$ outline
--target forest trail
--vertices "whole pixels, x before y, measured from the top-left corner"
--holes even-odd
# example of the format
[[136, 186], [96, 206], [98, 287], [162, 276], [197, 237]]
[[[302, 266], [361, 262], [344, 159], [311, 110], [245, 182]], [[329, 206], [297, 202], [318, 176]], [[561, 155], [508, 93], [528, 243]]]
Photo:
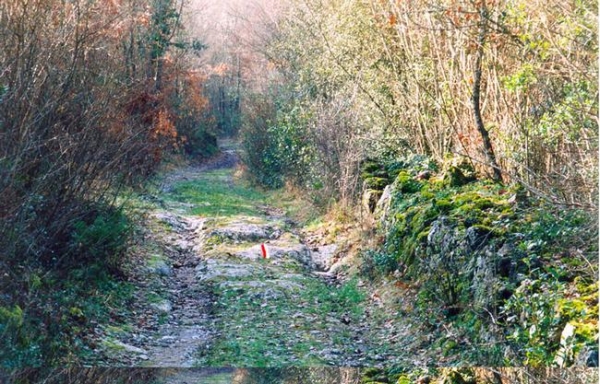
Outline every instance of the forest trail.
[[134, 306], [139, 316], [127, 338], [118, 340], [121, 352], [128, 352], [121, 362], [133, 366], [182, 368], [189, 367], [277, 367], [294, 366], [381, 367], [393, 364], [418, 364], [418, 358], [408, 352], [416, 350], [419, 341], [408, 325], [399, 327], [395, 315], [385, 311], [379, 297], [367, 291], [364, 283], [357, 279], [339, 279], [328, 271], [337, 244], [306, 244], [303, 233], [281, 210], [267, 204], [265, 194], [245, 185], [234, 177], [238, 154], [231, 148], [210, 164], [174, 170], [164, 177], [157, 206], [147, 217], [146, 235], [154, 252], [143, 261], [146, 265], [138, 279], [138, 301]]

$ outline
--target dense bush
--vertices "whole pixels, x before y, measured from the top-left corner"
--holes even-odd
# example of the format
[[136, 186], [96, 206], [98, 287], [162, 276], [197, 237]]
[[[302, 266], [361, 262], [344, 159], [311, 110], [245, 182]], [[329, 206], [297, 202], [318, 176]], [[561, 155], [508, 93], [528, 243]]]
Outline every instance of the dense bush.
[[557, 201], [592, 208], [597, 207], [598, 83], [597, 4], [592, 1], [566, 3], [559, 1], [474, 2], [463, 0], [367, 3], [360, 1], [292, 1], [287, 11], [278, 23], [271, 25], [272, 32], [263, 43], [266, 57], [278, 73], [273, 83], [289, 90], [280, 100], [293, 104], [311, 116], [303, 130], [311, 146], [312, 166], [307, 170], [332, 185], [332, 194], [338, 198], [355, 197], [356, 164], [368, 158], [382, 160], [388, 151], [396, 154], [419, 153], [441, 162], [450, 153], [459, 153], [469, 158], [479, 174], [522, 184]]
[[[25, 367], [53, 367], [63, 364], [76, 364], [82, 358], [93, 359], [98, 354], [94, 350], [96, 329], [100, 323], [114, 320], [123, 307], [130, 304], [133, 290], [131, 285], [115, 278], [103, 260], [89, 262], [83, 267], [71, 267], [58, 273], [50, 273], [42, 268], [25, 270], [22, 284], [13, 284], [9, 287], [14, 291], [5, 291], [2, 285], [3, 295], [0, 302], [0, 369], [21, 369]], [[111, 260], [112, 255], [97, 255], [100, 259]]]
[[207, 102], [200, 93], [200, 77], [169, 56], [177, 47], [171, 43], [179, 26], [179, 17], [171, 0], [162, 0], [146, 4], [130, 3], [74, 2], [66, 5], [59, 1], [27, 1], [11, 0], [0, 5], [0, 68], [0, 136], [0, 246], [3, 250], [3, 263], [21, 261], [25, 258], [55, 258], [57, 245], [66, 242], [76, 222], [85, 221], [99, 203], [109, 204], [114, 193], [124, 186], [134, 184], [153, 173], [166, 153], [175, 150], [184, 138], [201, 153], [203, 144], [214, 148], [214, 135], [202, 128], [200, 119]]
[[287, 100], [284, 104], [262, 101], [260, 105], [253, 102], [249, 102], [241, 132], [242, 142], [245, 147], [245, 162], [249, 169], [249, 173], [265, 186], [278, 187], [287, 182], [310, 193], [311, 198], [319, 205], [324, 206], [335, 200], [341, 200], [347, 203], [356, 201], [360, 190], [359, 180], [360, 164], [367, 149], [361, 146], [354, 129], [356, 125], [353, 112], [342, 102], [333, 106], [324, 105], [314, 106], [307, 106], [295, 100], [289, 96], [278, 96]]
[[282, 186], [283, 182], [283, 171], [281, 162], [277, 153], [277, 144], [275, 136], [271, 134], [272, 128], [276, 119], [276, 111], [274, 105], [264, 98], [257, 97], [248, 103], [244, 116], [241, 132], [240, 132], [243, 150], [242, 159], [244, 163], [249, 169], [249, 175], [252, 180], [266, 186], [276, 188]]
[[[215, 149], [215, 135], [202, 124], [206, 102], [200, 91], [203, 79], [185, 64], [189, 48], [181, 33], [181, 17], [172, 0], [81, 1], [37, 0], [30, 1], [11, 0], [0, 3], [0, 179], [0, 307], [1, 365], [35, 365], [74, 358], [70, 351], [80, 351], [82, 330], [91, 316], [102, 311], [103, 303], [110, 303], [119, 283], [113, 280], [122, 267], [122, 256], [130, 230], [130, 224], [116, 202], [124, 188], [138, 185], [156, 171], [165, 155], [178, 151], [184, 143], [191, 152], [205, 154]], [[108, 285], [106, 296], [92, 289]]]
[[131, 226], [128, 219], [121, 210], [102, 207], [100, 210], [92, 211], [88, 213], [88, 217], [74, 223], [73, 226], [68, 247], [62, 255], [63, 259], [61, 265], [68, 267], [79, 262], [86, 264], [104, 265], [109, 269], [113, 271], [117, 271], [121, 265], [121, 258], [131, 231]]

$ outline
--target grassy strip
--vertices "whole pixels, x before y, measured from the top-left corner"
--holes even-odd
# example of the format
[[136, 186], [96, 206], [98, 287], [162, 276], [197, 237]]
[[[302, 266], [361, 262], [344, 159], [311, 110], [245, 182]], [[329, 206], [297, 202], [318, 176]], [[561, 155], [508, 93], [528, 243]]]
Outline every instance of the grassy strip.
[[341, 324], [340, 319], [346, 317], [349, 322], [357, 324], [363, 313], [362, 304], [364, 300], [364, 294], [358, 287], [354, 279], [337, 288], [317, 279], [307, 277], [302, 282], [302, 288], [294, 291], [275, 290], [277, 297], [271, 298], [266, 295], [260, 296], [255, 289], [227, 288], [217, 293], [218, 297], [219, 329], [221, 336], [217, 344], [205, 355], [200, 357], [199, 364], [211, 366], [231, 366], [277, 367], [285, 365], [304, 366], [328, 364], [318, 353], [327, 348], [341, 350], [340, 355], [351, 354], [343, 349], [350, 348], [352, 332]]
[[261, 216], [263, 212], [258, 208], [265, 203], [265, 195], [259, 191], [247, 185], [232, 181], [234, 172], [231, 168], [206, 172], [194, 180], [177, 183], [171, 193], [166, 196], [167, 200], [194, 205], [190, 209], [191, 214], [203, 216], [216, 217], [222, 216], [229, 217], [238, 215]]

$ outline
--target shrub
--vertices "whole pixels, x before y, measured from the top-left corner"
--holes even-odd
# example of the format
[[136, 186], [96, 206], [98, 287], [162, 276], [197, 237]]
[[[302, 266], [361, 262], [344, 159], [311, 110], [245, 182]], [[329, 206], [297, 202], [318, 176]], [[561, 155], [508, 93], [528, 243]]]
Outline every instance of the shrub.
[[128, 219], [121, 209], [106, 207], [91, 211], [86, 219], [75, 222], [73, 225], [70, 244], [70, 253], [78, 256], [72, 262], [79, 264], [87, 262], [96, 264], [105, 265], [112, 271], [118, 271], [120, 264], [120, 257], [125, 249], [132, 228]]
[[390, 253], [383, 250], [374, 250], [370, 249], [365, 251], [361, 255], [361, 264], [360, 268], [361, 274], [371, 277], [374, 277], [381, 274], [385, 275], [393, 272], [397, 269], [399, 265], [397, 256], [393, 253]]
[[247, 109], [245, 114], [240, 133], [243, 151], [242, 159], [249, 171], [248, 175], [255, 182], [262, 185], [274, 188], [283, 186], [283, 171], [282, 164], [278, 155], [278, 147], [276, 139], [272, 134], [272, 126], [276, 119], [276, 112], [272, 103], [265, 99], [257, 97], [248, 103]]

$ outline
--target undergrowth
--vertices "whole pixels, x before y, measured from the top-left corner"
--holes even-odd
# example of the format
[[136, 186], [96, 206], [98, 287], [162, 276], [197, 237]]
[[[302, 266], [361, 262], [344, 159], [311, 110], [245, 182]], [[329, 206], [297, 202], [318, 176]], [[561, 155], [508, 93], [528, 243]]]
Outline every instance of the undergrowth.
[[69, 236], [61, 247], [63, 253], [44, 263], [34, 263], [25, 259], [20, 265], [20, 276], [5, 274], [1, 281], [3, 293], [0, 297], [0, 367], [7, 369], [30, 367], [49, 367], [64, 364], [75, 364], [84, 358], [93, 358], [95, 345], [94, 332], [98, 324], [117, 319], [131, 298], [133, 290], [130, 284], [122, 281], [123, 269], [123, 255], [130, 232], [129, 218], [125, 216], [122, 210], [108, 207], [101, 208], [95, 207], [90, 215], [72, 224]]

